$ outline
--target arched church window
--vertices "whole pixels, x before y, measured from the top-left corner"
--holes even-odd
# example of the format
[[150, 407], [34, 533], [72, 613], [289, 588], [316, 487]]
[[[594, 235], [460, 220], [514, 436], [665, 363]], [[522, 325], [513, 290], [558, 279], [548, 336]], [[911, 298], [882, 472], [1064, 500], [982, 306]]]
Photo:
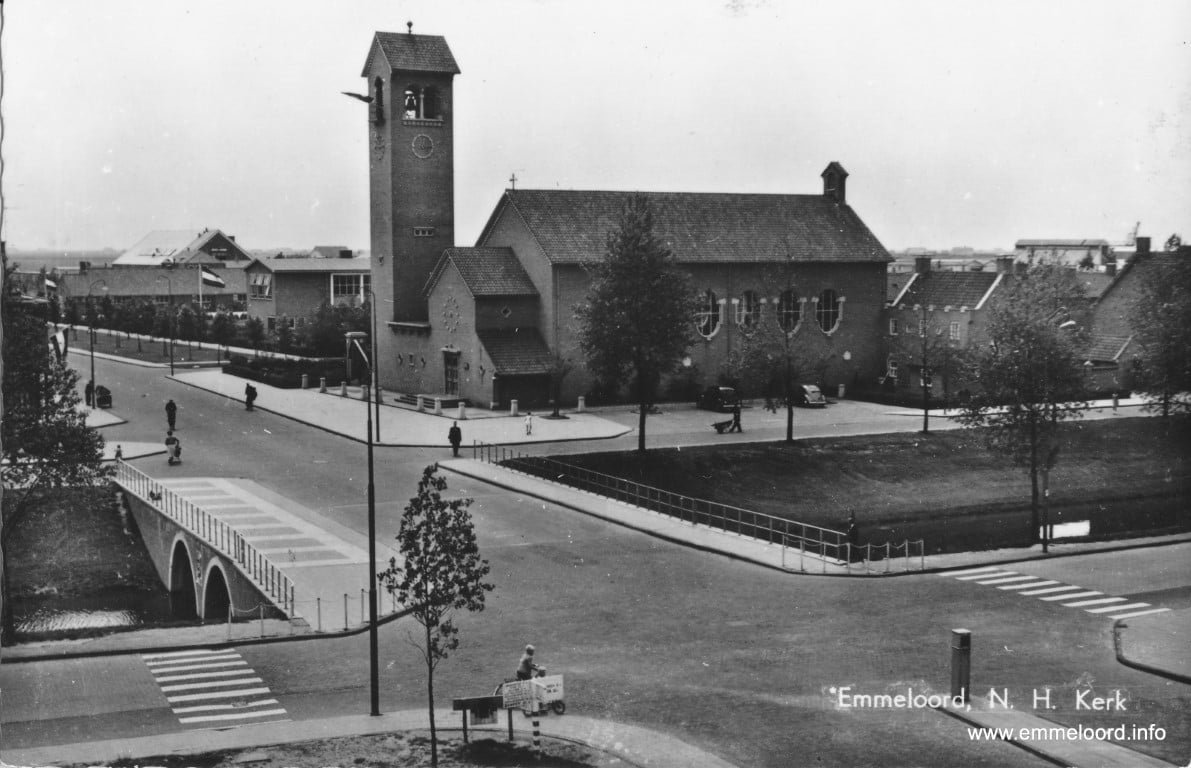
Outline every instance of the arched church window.
[[842, 300], [833, 289], [826, 289], [820, 293], [817, 299], [815, 311], [816, 319], [820, 328], [826, 333], [832, 333], [838, 326], [842, 317]]
[[696, 327], [701, 336], [710, 339], [718, 331], [720, 324], [720, 306], [717, 296], [712, 290], [708, 289], [700, 297], [695, 319]]
[[383, 80], [379, 77], [374, 80], [372, 96], [372, 102], [369, 104], [374, 124], [383, 124], [385, 112], [384, 105]]
[[781, 293], [777, 303], [777, 320], [781, 328], [787, 333], [791, 333], [796, 330], [801, 320], [801, 303], [799, 297], [794, 291], [787, 289]]
[[746, 331], [752, 331], [760, 321], [761, 307], [760, 299], [754, 291], [745, 290], [736, 306], [736, 324]]
[[418, 93], [416, 86], [410, 85], [404, 89], [403, 112], [403, 118], [408, 119], [416, 119], [418, 116], [419, 102]]

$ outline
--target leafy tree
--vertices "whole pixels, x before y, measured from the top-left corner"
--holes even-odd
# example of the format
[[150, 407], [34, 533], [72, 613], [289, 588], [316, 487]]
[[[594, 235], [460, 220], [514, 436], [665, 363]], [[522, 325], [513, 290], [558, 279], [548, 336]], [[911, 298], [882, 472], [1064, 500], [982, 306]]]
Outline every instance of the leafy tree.
[[176, 320], [176, 335], [179, 340], [192, 341], [197, 338], [198, 330], [198, 322], [196, 313], [190, 305], [184, 305], [178, 309]]
[[329, 357], [342, 354], [345, 333], [351, 331], [360, 331], [370, 333], [370, 318], [368, 305], [353, 307], [342, 305], [333, 307], [327, 302], [322, 302], [311, 319], [296, 333], [297, 343], [311, 350], [315, 355]]
[[410, 634], [410, 643], [422, 653], [427, 669], [428, 712], [430, 721], [432, 765], [437, 765], [437, 747], [434, 708], [434, 672], [439, 663], [460, 646], [459, 632], [452, 618], [456, 611], [478, 612], [484, 610], [485, 594], [494, 587], [484, 581], [490, 570], [488, 562], [480, 558], [474, 528], [468, 508], [473, 500], [466, 498], [444, 499], [442, 495], [447, 486], [445, 478], [438, 474], [436, 464], [425, 468], [415, 495], [404, 509], [397, 539], [404, 564], [398, 566], [395, 558], [378, 577], [384, 587], [403, 605], [411, 608], [411, 614], [423, 630], [423, 637], [417, 640]]
[[51, 353], [42, 305], [17, 301], [9, 294], [6, 273], [3, 302], [3, 424], [0, 444], [4, 461], [3, 483], [5, 495], [14, 497], [16, 501], [5, 506], [0, 524], [0, 557], [3, 561], [3, 629], [6, 636], [11, 637], [13, 618], [8, 594], [7, 555], [5, 547], [31, 505], [56, 489], [69, 486], [94, 484], [111, 473], [102, 463], [104, 441], [97, 431], [86, 426], [77, 391], [79, 374]]
[[1073, 270], [1052, 265], [1036, 265], [1023, 275], [1007, 281], [988, 312], [988, 344], [970, 346], [967, 364], [969, 377], [977, 390], [957, 416], [965, 427], [988, 427], [986, 434], [992, 448], [1011, 457], [1015, 463], [1026, 468], [1031, 480], [1031, 541], [1036, 540], [1039, 528], [1039, 478], [1046, 480], [1058, 457], [1062, 422], [1080, 417], [1087, 404], [1087, 379], [1080, 351], [1087, 342], [1083, 330], [1087, 312], [1086, 298]]
[[1178, 251], [1182, 244], [1181, 238], [1178, 233], [1174, 233], [1165, 241], [1164, 250], [1168, 252], [1174, 252]]
[[266, 334], [264, 323], [259, 317], [250, 317], [247, 322], [245, 330], [248, 341], [254, 352], [258, 351], [264, 342]]
[[945, 322], [932, 315], [933, 307], [917, 304], [914, 309], [918, 312], [917, 327], [906, 328], [896, 336], [891, 346], [891, 352], [898, 357], [918, 367], [923, 401], [923, 433], [929, 432], [929, 409], [932, 395], [941, 390], [941, 397], [945, 403], [948, 397], [948, 386], [959, 360], [959, 351], [956, 343], [950, 339], [950, 330]]
[[233, 318], [226, 312], [220, 311], [216, 315], [211, 324], [210, 335], [213, 341], [218, 345], [228, 347], [235, 338], [236, 334], [236, 328]]
[[277, 319], [276, 331], [277, 343], [277, 349], [282, 353], [289, 353], [292, 349], [294, 345], [294, 333], [289, 320], [286, 316], [283, 315]]
[[599, 383], [613, 387], [630, 377], [632, 397], [639, 410], [638, 451], [645, 451], [646, 417], [655, 400], [661, 378], [677, 369], [692, 340], [696, 300], [686, 272], [679, 268], [675, 258], [655, 232], [653, 208], [644, 196], [635, 195], [624, 205], [617, 227], [606, 235], [606, 259], [585, 265], [593, 278], [585, 303], [578, 307], [579, 343], [588, 367]]
[[1132, 386], [1146, 397], [1149, 407], [1159, 410], [1164, 415], [1191, 412], [1191, 319], [1191, 260], [1184, 256], [1170, 256], [1166, 254], [1149, 254], [1137, 266], [1141, 272], [1140, 296], [1129, 308], [1128, 314], [1137, 353], [1132, 371]]

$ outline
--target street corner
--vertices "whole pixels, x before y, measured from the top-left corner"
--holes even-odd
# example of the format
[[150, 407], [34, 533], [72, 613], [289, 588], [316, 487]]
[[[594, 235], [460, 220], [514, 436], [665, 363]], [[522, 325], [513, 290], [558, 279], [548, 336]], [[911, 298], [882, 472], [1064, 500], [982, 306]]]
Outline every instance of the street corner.
[[1186, 652], [1187, 639], [1191, 631], [1191, 608], [1120, 619], [1115, 622], [1113, 629], [1117, 659], [1122, 664], [1183, 682], [1191, 685], [1191, 659]]

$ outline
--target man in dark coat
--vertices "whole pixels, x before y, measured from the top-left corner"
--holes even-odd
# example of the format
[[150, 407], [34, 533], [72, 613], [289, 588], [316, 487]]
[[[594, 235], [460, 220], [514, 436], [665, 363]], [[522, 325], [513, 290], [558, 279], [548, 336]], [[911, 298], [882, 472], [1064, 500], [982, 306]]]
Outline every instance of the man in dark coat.
[[165, 410], [167, 416], [168, 426], [169, 430], [173, 431], [176, 427], [177, 406], [172, 399], [166, 403]]
[[453, 422], [452, 426], [449, 430], [448, 435], [448, 439], [453, 451], [453, 456], [458, 457], [462, 438], [461, 430], [457, 423], [458, 422]]
[[246, 384], [245, 395], [246, 410], [250, 411], [253, 410], [253, 405], [257, 396], [257, 389], [250, 383]]

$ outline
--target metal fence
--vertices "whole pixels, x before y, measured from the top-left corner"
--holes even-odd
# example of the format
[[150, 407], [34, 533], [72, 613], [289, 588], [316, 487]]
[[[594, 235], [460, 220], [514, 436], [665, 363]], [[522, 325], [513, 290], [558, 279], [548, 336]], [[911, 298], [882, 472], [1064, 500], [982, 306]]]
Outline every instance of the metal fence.
[[176, 494], [154, 479], [119, 459], [116, 463], [116, 482], [124, 488], [232, 561], [247, 578], [287, 616], [293, 616], [295, 605], [295, 590], [291, 581], [281, 570], [229, 525], [195, 504]]

